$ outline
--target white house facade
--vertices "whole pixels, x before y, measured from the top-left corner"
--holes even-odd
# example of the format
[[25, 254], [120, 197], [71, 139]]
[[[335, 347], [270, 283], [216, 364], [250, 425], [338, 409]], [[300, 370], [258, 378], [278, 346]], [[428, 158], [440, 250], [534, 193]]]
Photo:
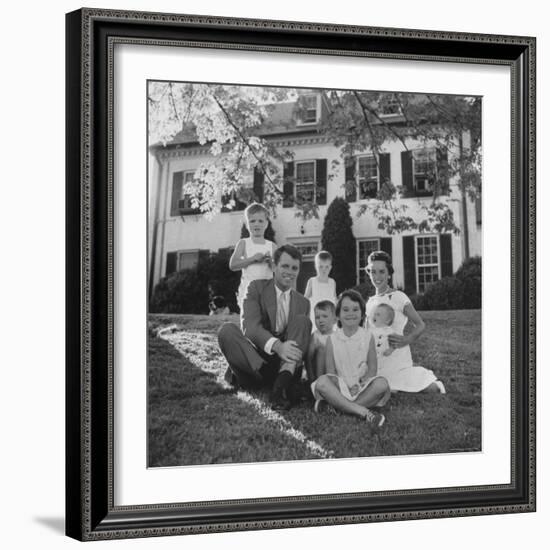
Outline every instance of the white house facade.
[[[440, 198], [451, 207], [459, 233], [402, 232], [391, 235], [378, 228], [378, 221], [370, 211], [358, 216], [359, 210], [367, 204], [372, 206], [379, 187], [386, 177], [397, 187], [402, 186], [406, 193], [396, 203], [407, 205], [407, 215], [418, 221], [426, 218], [423, 208], [431, 203], [433, 196], [427, 175], [441, 161], [441, 153], [434, 144], [407, 139], [404, 144], [398, 140], [385, 142], [375, 159], [372, 152], [359, 153], [347, 161], [342, 160], [341, 151], [319, 131], [317, 124], [294, 125], [291, 130], [265, 135], [279, 150], [291, 150], [294, 154], [293, 161], [280, 166], [286, 180], [284, 192], [287, 197], [297, 193], [311, 197], [319, 206], [319, 218], [305, 221], [296, 215], [296, 208], [287, 199], [278, 207], [272, 222], [278, 244], [291, 243], [301, 249], [304, 259], [298, 290], [302, 290], [306, 280], [313, 272], [313, 256], [321, 247], [321, 234], [327, 207], [336, 196], [344, 197], [349, 201], [356, 244], [357, 284], [363, 282], [367, 255], [373, 250], [384, 249], [392, 255], [395, 271], [393, 284], [411, 293], [422, 293], [430, 283], [455, 272], [467, 256], [482, 255], [480, 204], [462, 195], [456, 176], [448, 181], [448, 194]], [[174, 271], [196, 266], [201, 252], [233, 247], [240, 238], [244, 204], [238, 204], [236, 210], [223, 212], [210, 220], [193, 210], [187, 197], [181, 193], [183, 183], [190, 180], [201, 164], [209, 161], [208, 149], [188, 137], [161, 147], [151, 148], [153, 158], [150, 169], [149, 264], [151, 289], [164, 277]], [[254, 189], [257, 200], [262, 200], [262, 174], [252, 173], [247, 184]], [[458, 150], [449, 146], [445, 152], [445, 162], [451, 161]], [[321, 115], [321, 109], [316, 109], [315, 122]], [[466, 132], [462, 137], [466, 142], [469, 136]]]

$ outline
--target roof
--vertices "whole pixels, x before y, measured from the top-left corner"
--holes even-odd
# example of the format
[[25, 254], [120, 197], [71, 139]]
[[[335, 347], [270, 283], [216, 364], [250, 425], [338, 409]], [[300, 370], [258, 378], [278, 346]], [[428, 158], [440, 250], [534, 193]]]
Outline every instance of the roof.
[[[297, 125], [294, 113], [296, 102], [291, 102], [277, 103], [268, 106], [268, 118], [262, 125], [258, 127], [257, 134], [263, 137], [272, 137], [277, 135], [314, 133], [318, 132], [319, 124]], [[193, 125], [187, 125], [166, 144], [166, 147], [198, 144], [198, 139]], [[158, 143], [152, 146], [154, 149], [162, 145]]]

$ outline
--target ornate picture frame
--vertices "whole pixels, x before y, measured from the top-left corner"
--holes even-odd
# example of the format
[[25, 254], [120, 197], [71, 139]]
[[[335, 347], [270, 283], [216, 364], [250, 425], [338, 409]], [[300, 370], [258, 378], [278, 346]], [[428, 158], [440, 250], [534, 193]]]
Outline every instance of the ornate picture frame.
[[[353, 523], [535, 511], [535, 38], [505, 36], [182, 15], [83, 9], [68, 14], [66, 47], [67, 81], [66, 195], [67, 199], [66, 448], [66, 535], [81, 540], [92, 540]], [[510, 483], [452, 487], [339, 493], [209, 501], [187, 501], [184, 493], [180, 502], [147, 502], [131, 505], [116, 505], [114, 493], [117, 460], [114, 453], [115, 425], [116, 327], [114, 305], [114, 269], [116, 254], [114, 227], [115, 154], [113, 145], [116, 122], [113, 97], [116, 72], [113, 49], [122, 43], [148, 47], [188, 47], [266, 52], [279, 52], [365, 58], [461, 63], [509, 67], [511, 78], [511, 290], [511, 332]]]

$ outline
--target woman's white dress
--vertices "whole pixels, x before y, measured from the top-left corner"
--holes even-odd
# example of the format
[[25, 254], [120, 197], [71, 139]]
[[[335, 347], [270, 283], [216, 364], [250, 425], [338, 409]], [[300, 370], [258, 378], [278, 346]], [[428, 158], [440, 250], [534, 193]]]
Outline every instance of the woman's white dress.
[[[417, 392], [422, 391], [438, 379], [431, 370], [418, 366], [414, 366], [409, 345], [396, 349], [389, 355], [377, 354], [378, 364], [378, 375], [386, 378], [392, 391]], [[391, 326], [392, 332], [402, 335], [408, 319], [404, 313], [405, 306], [411, 303], [406, 294], [400, 291], [394, 291], [380, 296], [372, 296], [367, 302], [366, 307], [367, 321], [372, 315], [376, 307], [382, 303], [387, 304], [393, 308], [395, 312], [394, 322]]]
[[[247, 289], [251, 281], [270, 279], [273, 277], [273, 271], [268, 263], [264, 262], [260, 263], [253, 263], [242, 269], [241, 274], [241, 279], [237, 295], [237, 302], [241, 312], [244, 299], [246, 295]], [[273, 249], [275, 245], [272, 241], [266, 239], [264, 244], [260, 244], [254, 243], [250, 237], [244, 239], [245, 247], [245, 257], [249, 258], [257, 253], [268, 254], [272, 255]]]

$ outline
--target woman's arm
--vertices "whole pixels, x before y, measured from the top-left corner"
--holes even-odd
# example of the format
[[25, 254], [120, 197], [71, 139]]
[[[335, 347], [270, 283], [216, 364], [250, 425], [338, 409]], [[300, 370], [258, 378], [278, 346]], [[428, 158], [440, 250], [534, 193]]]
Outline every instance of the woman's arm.
[[392, 334], [388, 336], [389, 344], [394, 348], [400, 348], [410, 344], [418, 339], [425, 329], [425, 324], [420, 316], [411, 303], [407, 303], [402, 311], [407, 318], [409, 323], [413, 324], [413, 329], [409, 334], [405, 335]]

